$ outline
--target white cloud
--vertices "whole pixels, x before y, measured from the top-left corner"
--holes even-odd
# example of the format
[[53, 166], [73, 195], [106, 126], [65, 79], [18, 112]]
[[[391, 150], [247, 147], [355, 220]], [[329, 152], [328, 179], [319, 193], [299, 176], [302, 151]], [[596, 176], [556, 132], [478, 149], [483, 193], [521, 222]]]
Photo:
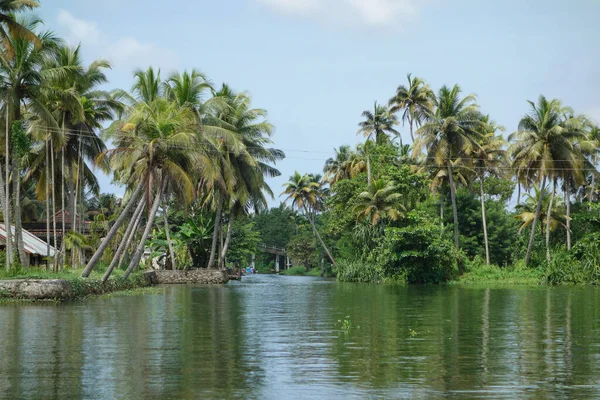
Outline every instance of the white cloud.
[[98, 44], [101, 38], [101, 34], [95, 23], [83, 20], [75, 17], [66, 10], [59, 10], [57, 18], [59, 24], [67, 30], [66, 40], [71, 44], [77, 44], [81, 42], [88, 44]]
[[329, 19], [336, 20], [348, 16], [355, 20], [357, 19], [369, 25], [382, 26], [388, 25], [392, 23], [405, 22], [417, 16], [420, 10], [428, 0], [253, 0], [280, 11], [292, 14], [297, 13], [314, 17], [324, 17]]
[[319, 0], [256, 0], [258, 2], [277, 9], [277, 10], [282, 11], [288, 13], [297, 13], [295, 12], [306, 13], [312, 11], [314, 11], [319, 8]]
[[64, 35], [68, 43], [72, 45], [84, 43], [87, 49], [92, 49], [94, 56], [108, 59], [113, 63], [113, 67], [128, 69], [143, 68], [150, 65], [168, 70], [177, 67], [179, 63], [179, 58], [174, 51], [160, 47], [150, 42], [143, 42], [134, 37], [129, 36], [117, 38], [111, 37], [97, 27], [97, 23], [75, 17], [66, 10], [59, 10], [57, 17], [58, 24], [64, 29]]
[[122, 67], [129, 67], [130, 69], [148, 66], [149, 65], [155, 66], [167, 70], [176, 68], [179, 63], [179, 57], [172, 50], [161, 48], [152, 43], [144, 43], [133, 37], [124, 37], [119, 39], [116, 43], [107, 46], [108, 53], [108, 58], [115, 63], [115, 66]]

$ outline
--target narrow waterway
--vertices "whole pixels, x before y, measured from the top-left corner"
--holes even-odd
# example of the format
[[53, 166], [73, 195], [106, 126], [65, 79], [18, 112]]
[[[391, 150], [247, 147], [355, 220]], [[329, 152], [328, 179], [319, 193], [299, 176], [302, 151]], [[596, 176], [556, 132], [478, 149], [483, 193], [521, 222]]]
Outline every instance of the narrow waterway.
[[152, 294], [93, 299], [67, 304], [10, 304], [0, 306], [0, 399], [177, 399], [234, 398], [278, 399], [293, 398], [543, 398], [600, 398], [600, 289], [592, 287], [551, 288], [542, 287], [524, 288], [409, 287], [344, 284], [318, 278], [253, 275], [221, 287], [167, 286]]

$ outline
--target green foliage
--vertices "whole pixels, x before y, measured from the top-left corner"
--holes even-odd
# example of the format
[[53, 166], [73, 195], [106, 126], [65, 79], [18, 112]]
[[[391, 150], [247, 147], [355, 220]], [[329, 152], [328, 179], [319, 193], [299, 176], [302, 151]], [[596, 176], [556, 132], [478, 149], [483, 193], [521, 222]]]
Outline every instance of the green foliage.
[[286, 248], [289, 241], [296, 230], [296, 220], [294, 211], [282, 204], [278, 207], [272, 208], [264, 213], [260, 213], [254, 216], [253, 220], [255, 224], [255, 228], [259, 232], [262, 243], [271, 246]]
[[339, 260], [335, 267], [335, 272], [338, 280], [344, 282], [380, 283], [385, 281], [385, 277], [382, 269], [373, 263], [369, 263], [358, 260]]
[[282, 275], [298, 275], [300, 276], [307, 275], [307, 270], [305, 267], [301, 266], [295, 266], [290, 268], [289, 269], [280, 271], [281, 276]]
[[314, 258], [319, 256], [318, 255], [314, 237], [308, 231], [299, 234], [292, 237], [287, 246], [286, 251], [291, 260], [294, 265], [300, 265], [304, 266], [306, 271], [312, 266], [316, 265], [318, 261]]
[[255, 222], [245, 219], [234, 220], [230, 248], [227, 254], [227, 261], [236, 267], [249, 265], [251, 261], [251, 256], [257, 253], [257, 247], [262, 241], [260, 234], [256, 229]]
[[543, 268], [533, 268], [525, 267], [523, 263], [519, 263], [514, 266], [502, 268], [495, 265], [491, 265], [487, 266], [482, 258], [477, 257], [472, 261], [467, 263], [466, 268], [467, 272], [456, 280], [451, 282], [454, 284], [482, 284], [486, 285], [491, 284], [529, 285], [538, 285], [546, 280]]
[[441, 283], [451, 278], [454, 270], [456, 256], [453, 245], [445, 236], [440, 226], [424, 214], [417, 212], [413, 212], [408, 215], [404, 226], [387, 228], [382, 243], [376, 250], [373, 258], [381, 265], [386, 277], [397, 277], [401, 279], [405, 278], [408, 283]]

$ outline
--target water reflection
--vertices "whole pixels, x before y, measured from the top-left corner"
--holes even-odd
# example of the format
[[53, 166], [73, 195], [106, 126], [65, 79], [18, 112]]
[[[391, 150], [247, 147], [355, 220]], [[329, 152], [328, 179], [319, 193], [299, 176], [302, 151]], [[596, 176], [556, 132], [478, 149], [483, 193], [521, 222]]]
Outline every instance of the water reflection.
[[[100, 299], [64, 305], [4, 305], [0, 309], [0, 398], [50, 399], [107, 398], [183, 399], [204, 398], [361, 398], [379, 396], [387, 398], [484, 397], [528, 398], [600, 397], [600, 291], [596, 288], [505, 288], [411, 287], [341, 284], [326, 280], [299, 277], [251, 276], [223, 287], [165, 287], [157, 294]], [[343, 331], [339, 322], [348, 316], [352, 328]]]

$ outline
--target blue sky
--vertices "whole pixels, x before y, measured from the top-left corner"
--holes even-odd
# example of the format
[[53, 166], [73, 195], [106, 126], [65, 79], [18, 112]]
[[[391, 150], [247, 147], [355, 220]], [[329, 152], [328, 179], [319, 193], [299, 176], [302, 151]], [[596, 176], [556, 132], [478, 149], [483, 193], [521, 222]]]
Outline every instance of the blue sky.
[[[455, 0], [209, 0], [154, 2], [135, 0], [65, 0], [52, 2], [44, 0], [37, 13], [45, 20], [46, 26], [74, 44], [81, 42], [87, 59], [106, 58], [114, 63], [109, 76], [112, 87], [130, 89], [132, 70], [152, 65], [161, 68], [165, 77], [173, 69], [197, 68], [209, 76], [214, 83], [226, 82], [235, 89], [248, 91], [252, 95], [254, 107], [268, 109], [270, 121], [276, 126], [274, 144], [289, 156], [277, 165], [283, 176], [269, 181], [276, 195], [293, 171], [320, 172], [324, 162], [338, 145], [359, 143], [356, 133], [361, 111], [372, 108], [373, 101], [386, 102], [409, 72], [424, 79], [436, 90], [443, 84], [459, 84], [466, 93], [475, 93], [483, 110], [510, 132], [515, 131], [519, 118], [528, 110], [527, 99], [535, 100], [540, 94], [558, 98], [578, 111], [600, 121], [600, 47], [598, 43], [600, 36], [600, 3], [596, 0], [575, 0], [571, 2], [552, 0], [507, 0], [499, 1]], [[122, 189], [111, 186], [109, 178], [102, 178], [102, 190], [123, 193]], [[399, 126], [406, 144], [410, 142], [407, 128]]]

